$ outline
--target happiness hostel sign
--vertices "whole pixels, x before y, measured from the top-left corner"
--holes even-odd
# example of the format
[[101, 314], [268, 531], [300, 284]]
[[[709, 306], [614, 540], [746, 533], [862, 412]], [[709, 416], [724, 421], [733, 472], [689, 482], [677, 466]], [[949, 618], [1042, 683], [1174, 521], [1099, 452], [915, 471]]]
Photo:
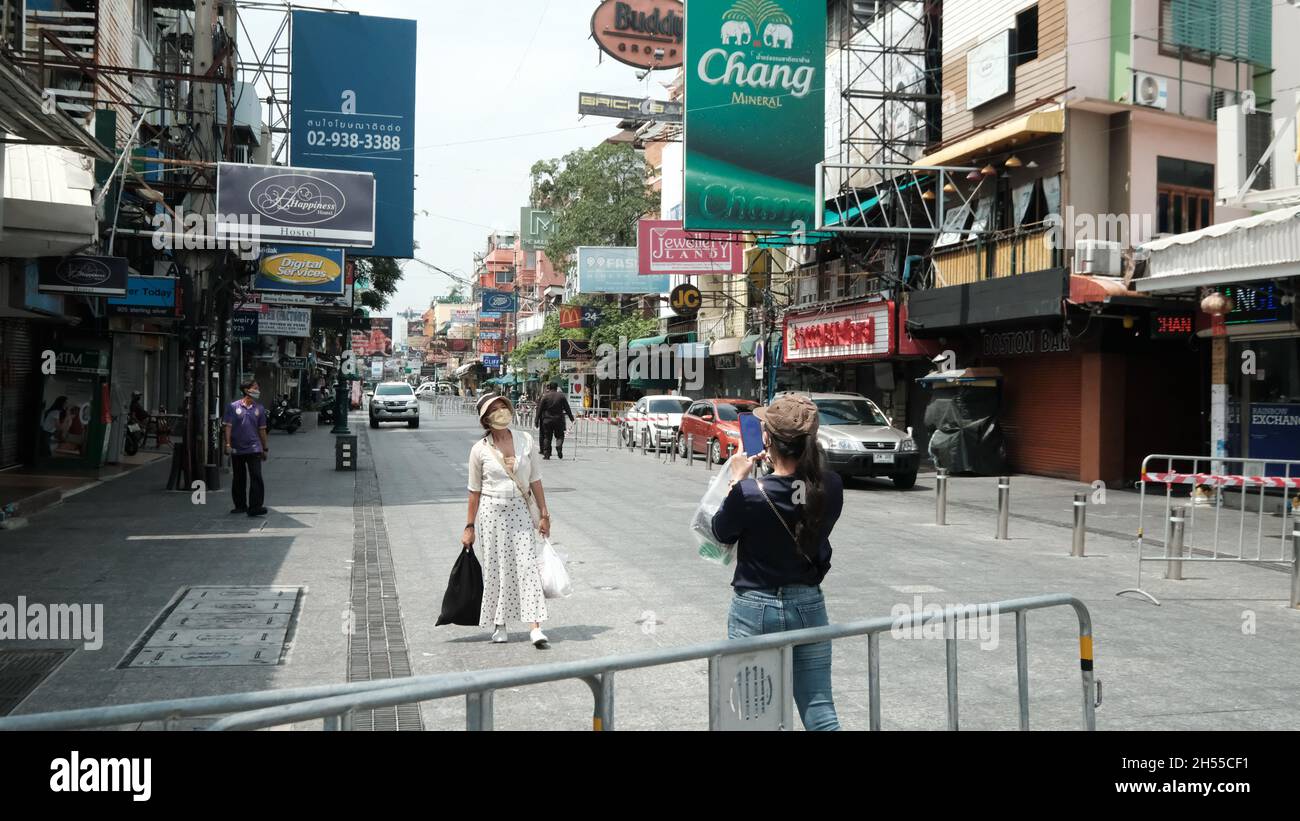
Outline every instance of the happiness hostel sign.
[[826, 8], [825, 3], [787, 0], [691, 0], [686, 29], [685, 229], [691, 231], [794, 231], [799, 221], [810, 229], [814, 222], [815, 166], [823, 160], [825, 116], [825, 52]]

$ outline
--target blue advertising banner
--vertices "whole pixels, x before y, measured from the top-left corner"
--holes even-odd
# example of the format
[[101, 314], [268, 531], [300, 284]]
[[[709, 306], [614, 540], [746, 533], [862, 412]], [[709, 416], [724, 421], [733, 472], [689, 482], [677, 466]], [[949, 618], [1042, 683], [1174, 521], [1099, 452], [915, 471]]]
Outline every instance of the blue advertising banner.
[[132, 275], [128, 277], [127, 294], [124, 298], [109, 298], [107, 302], [111, 314], [153, 317], [173, 317], [177, 316], [176, 303], [176, 279], [168, 277], [148, 277]]
[[254, 283], [254, 291], [297, 294], [319, 296], [343, 296], [345, 289], [345, 254], [344, 249], [294, 246], [263, 246], [256, 277]]
[[670, 289], [670, 279], [668, 275], [650, 276], [639, 276], [638, 247], [582, 247], [577, 250], [578, 261], [576, 294], [605, 293], [639, 295], [657, 293], [667, 293]]
[[[1300, 405], [1280, 403], [1251, 403], [1249, 459], [1268, 460], [1300, 460]], [[1229, 404], [1228, 420], [1229, 430], [1229, 454], [1237, 456], [1241, 455], [1240, 438], [1240, 403], [1235, 401]], [[1285, 473], [1285, 465], [1274, 465], [1267, 470], [1268, 475], [1280, 476]]]
[[493, 369], [501, 368], [501, 357], [498, 355], [482, 355], [482, 363], [486, 368]]
[[416, 80], [416, 21], [349, 14], [294, 11], [292, 15], [292, 55], [290, 143], [291, 164], [301, 167], [373, 172], [376, 185], [376, 240], [368, 256], [403, 258], [413, 257], [414, 169]]
[[482, 313], [513, 313], [517, 311], [517, 296], [512, 292], [489, 290], [483, 290], [482, 295]]

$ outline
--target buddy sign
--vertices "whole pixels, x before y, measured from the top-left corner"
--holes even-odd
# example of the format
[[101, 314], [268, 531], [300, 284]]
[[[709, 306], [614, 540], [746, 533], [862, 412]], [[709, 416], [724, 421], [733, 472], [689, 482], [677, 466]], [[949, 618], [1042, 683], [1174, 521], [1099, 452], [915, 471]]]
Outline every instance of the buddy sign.
[[691, 0], [686, 36], [685, 198], [684, 227], [691, 231], [794, 231], [814, 225], [815, 166], [824, 159], [826, 3], [802, 0]]
[[684, 22], [684, 8], [681, 0], [606, 0], [596, 8], [591, 21], [592, 36], [603, 51], [618, 61], [638, 68], [653, 69], [675, 68], [682, 65]]

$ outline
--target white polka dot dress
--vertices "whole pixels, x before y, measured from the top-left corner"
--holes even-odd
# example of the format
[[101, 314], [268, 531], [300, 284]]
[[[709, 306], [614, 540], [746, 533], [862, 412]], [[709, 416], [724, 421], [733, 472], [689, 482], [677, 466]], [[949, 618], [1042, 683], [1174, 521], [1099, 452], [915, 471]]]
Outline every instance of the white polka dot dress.
[[[486, 628], [499, 624], [544, 622], [548, 615], [537, 562], [541, 546], [532, 522], [527, 502], [497, 459], [492, 445], [484, 438], [472, 448], [469, 465], [469, 490], [481, 492], [480, 503], [475, 521], [476, 547], [479, 554], [483, 577], [483, 591], [479, 627]], [[516, 465], [512, 466], [521, 481], [527, 484], [540, 480], [540, 470], [532, 439], [524, 432], [514, 431]]]

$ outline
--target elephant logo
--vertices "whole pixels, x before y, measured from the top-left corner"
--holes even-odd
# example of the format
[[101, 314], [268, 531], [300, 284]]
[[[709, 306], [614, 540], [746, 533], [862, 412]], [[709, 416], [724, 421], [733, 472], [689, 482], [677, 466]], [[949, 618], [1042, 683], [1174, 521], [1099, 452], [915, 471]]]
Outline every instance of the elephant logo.
[[728, 21], [723, 24], [722, 31], [722, 45], [728, 45], [732, 44], [741, 45], [745, 45], [752, 42], [752, 32], [749, 23], [737, 21]]
[[792, 49], [794, 33], [790, 16], [773, 0], [738, 0], [723, 16], [722, 45], [736, 44], [741, 45], [749, 44], [753, 39], [753, 32], [763, 32], [762, 45], [772, 48]]
[[773, 23], [768, 25], [765, 31], [763, 40], [764, 44], [770, 47], [782, 47], [788, 50], [793, 48], [793, 31], [790, 26], [783, 24]]

